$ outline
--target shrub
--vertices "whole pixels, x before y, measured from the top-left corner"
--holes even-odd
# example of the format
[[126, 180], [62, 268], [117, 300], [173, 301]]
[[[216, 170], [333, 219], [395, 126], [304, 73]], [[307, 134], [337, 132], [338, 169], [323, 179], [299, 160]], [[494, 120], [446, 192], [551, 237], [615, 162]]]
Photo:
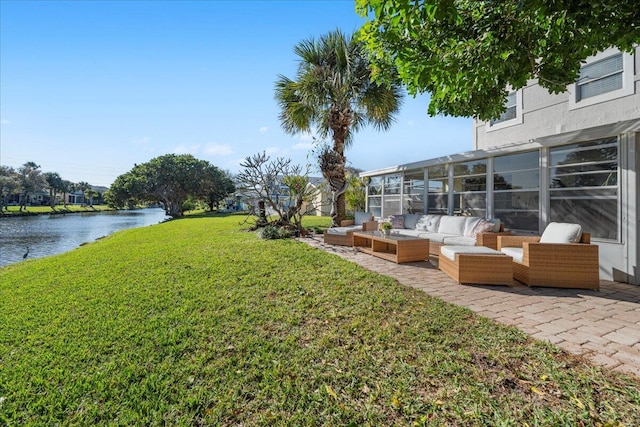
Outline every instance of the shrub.
[[268, 225], [258, 231], [258, 236], [263, 239], [279, 239], [288, 238], [292, 235], [291, 231], [285, 228], [279, 227], [272, 225]]

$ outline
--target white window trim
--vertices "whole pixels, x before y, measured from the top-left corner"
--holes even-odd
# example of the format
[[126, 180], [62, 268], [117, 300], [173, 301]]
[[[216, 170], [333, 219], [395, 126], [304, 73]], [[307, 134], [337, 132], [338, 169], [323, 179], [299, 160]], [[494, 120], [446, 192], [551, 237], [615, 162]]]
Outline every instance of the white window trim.
[[[609, 101], [626, 96], [634, 94], [635, 85], [634, 84], [634, 61], [633, 54], [626, 52], [622, 52], [623, 71], [622, 76], [622, 88], [620, 89], [591, 97], [576, 102], [576, 95], [578, 92], [577, 82], [570, 85], [567, 89], [569, 96], [569, 104], [568, 109], [573, 110], [600, 103]], [[587, 58], [586, 63], [592, 63], [606, 58], [621, 52], [617, 48], [610, 48], [591, 57]]]
[[522, 89], [518, 89], [516, 92], [516, 117], [512, 119], [491, 125], [490, 121], [486, 121], [485, 132], [489, 132], [521, 124], [523, 123], [523, 119], [522, 108], [523, 104], [522, 99]]

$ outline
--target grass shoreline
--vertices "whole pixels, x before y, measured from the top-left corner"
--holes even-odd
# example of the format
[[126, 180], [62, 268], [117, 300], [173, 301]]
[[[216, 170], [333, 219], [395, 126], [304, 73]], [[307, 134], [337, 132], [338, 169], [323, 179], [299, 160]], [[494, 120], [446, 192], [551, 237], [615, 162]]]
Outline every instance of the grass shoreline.
[[[640, 381], [590, 364], [583, 359], [566, 355], [553, 345], [533, 340], [515, 328], [504, 326], [415, 290], [399, 286], [397, 282], [294, 240], [264, 241], [241, 229], [243, 216], [196, 215], [144, 228], [121, 231], [67, 253], [0, 268], [0, 425], [313, 425], [640, 425]], [[309, 226], [324, 225], [325, 218], [308, 218]]]
[[8, 206], [8, 209], [3, 210], [0, 213], [0, 219], [25, 216], [50, 215], [68, 214], [75, 213], [94, 213], [112, 211], [118, 210], [105, 205], [82, 206], [76, 205], [67, 205], [66, 207], [59, 205], [54, 208], [47, 206], [29, 206], [23, 211], [19, 211], [19, 206]]

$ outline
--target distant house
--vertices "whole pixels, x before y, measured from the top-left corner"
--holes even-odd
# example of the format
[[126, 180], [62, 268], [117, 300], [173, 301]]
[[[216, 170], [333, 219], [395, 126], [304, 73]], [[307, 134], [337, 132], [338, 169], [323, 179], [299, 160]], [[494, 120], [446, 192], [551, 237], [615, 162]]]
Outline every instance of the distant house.
[[592, 242], [599, 246], [601, 278], [640, 284], [638, 269], [640, 249], [639, 228], [640, 186], [640, 52], [638, 47], [632, 55], [611, 48], [588, 59], [582, 68], [579, 80], [568, 87], [567, 93], [551, 95], [535, 81], [530, 81], [524, 88], [511, 92], [506, 103], [507, 110], [499, 119], [487, 122], [474, 121], [472, 151], [361, 173], [369, 182], [367, 188], [367, 208], [378, 217], [386, 217], [392, 214], [414, 212], [452, 214], [467, 214], [500, 218], [508, 229], [517, 234], [540, 234], [549, 222], [576, 222], [592, 235]]
[[309, 191], [313, 194], [313, 198], [308, 202], [303, 210], [309, 215], [322, 216], [326, 216], [330, 215], [331, 205], [331, 196], [325, 179], [320, 177], [309, 177]]

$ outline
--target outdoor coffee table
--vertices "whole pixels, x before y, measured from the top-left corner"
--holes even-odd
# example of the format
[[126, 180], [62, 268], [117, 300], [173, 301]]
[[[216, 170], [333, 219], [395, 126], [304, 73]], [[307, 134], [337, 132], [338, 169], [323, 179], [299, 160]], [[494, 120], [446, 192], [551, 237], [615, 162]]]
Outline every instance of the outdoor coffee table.
[[421, 261], [429, 260], [429, 240], [423, 238], [393, 234], [386, 236], [378, 231], [361, 231], [353, 233], [353, 247], [365, 253], [397, 263], [403, 263]]

